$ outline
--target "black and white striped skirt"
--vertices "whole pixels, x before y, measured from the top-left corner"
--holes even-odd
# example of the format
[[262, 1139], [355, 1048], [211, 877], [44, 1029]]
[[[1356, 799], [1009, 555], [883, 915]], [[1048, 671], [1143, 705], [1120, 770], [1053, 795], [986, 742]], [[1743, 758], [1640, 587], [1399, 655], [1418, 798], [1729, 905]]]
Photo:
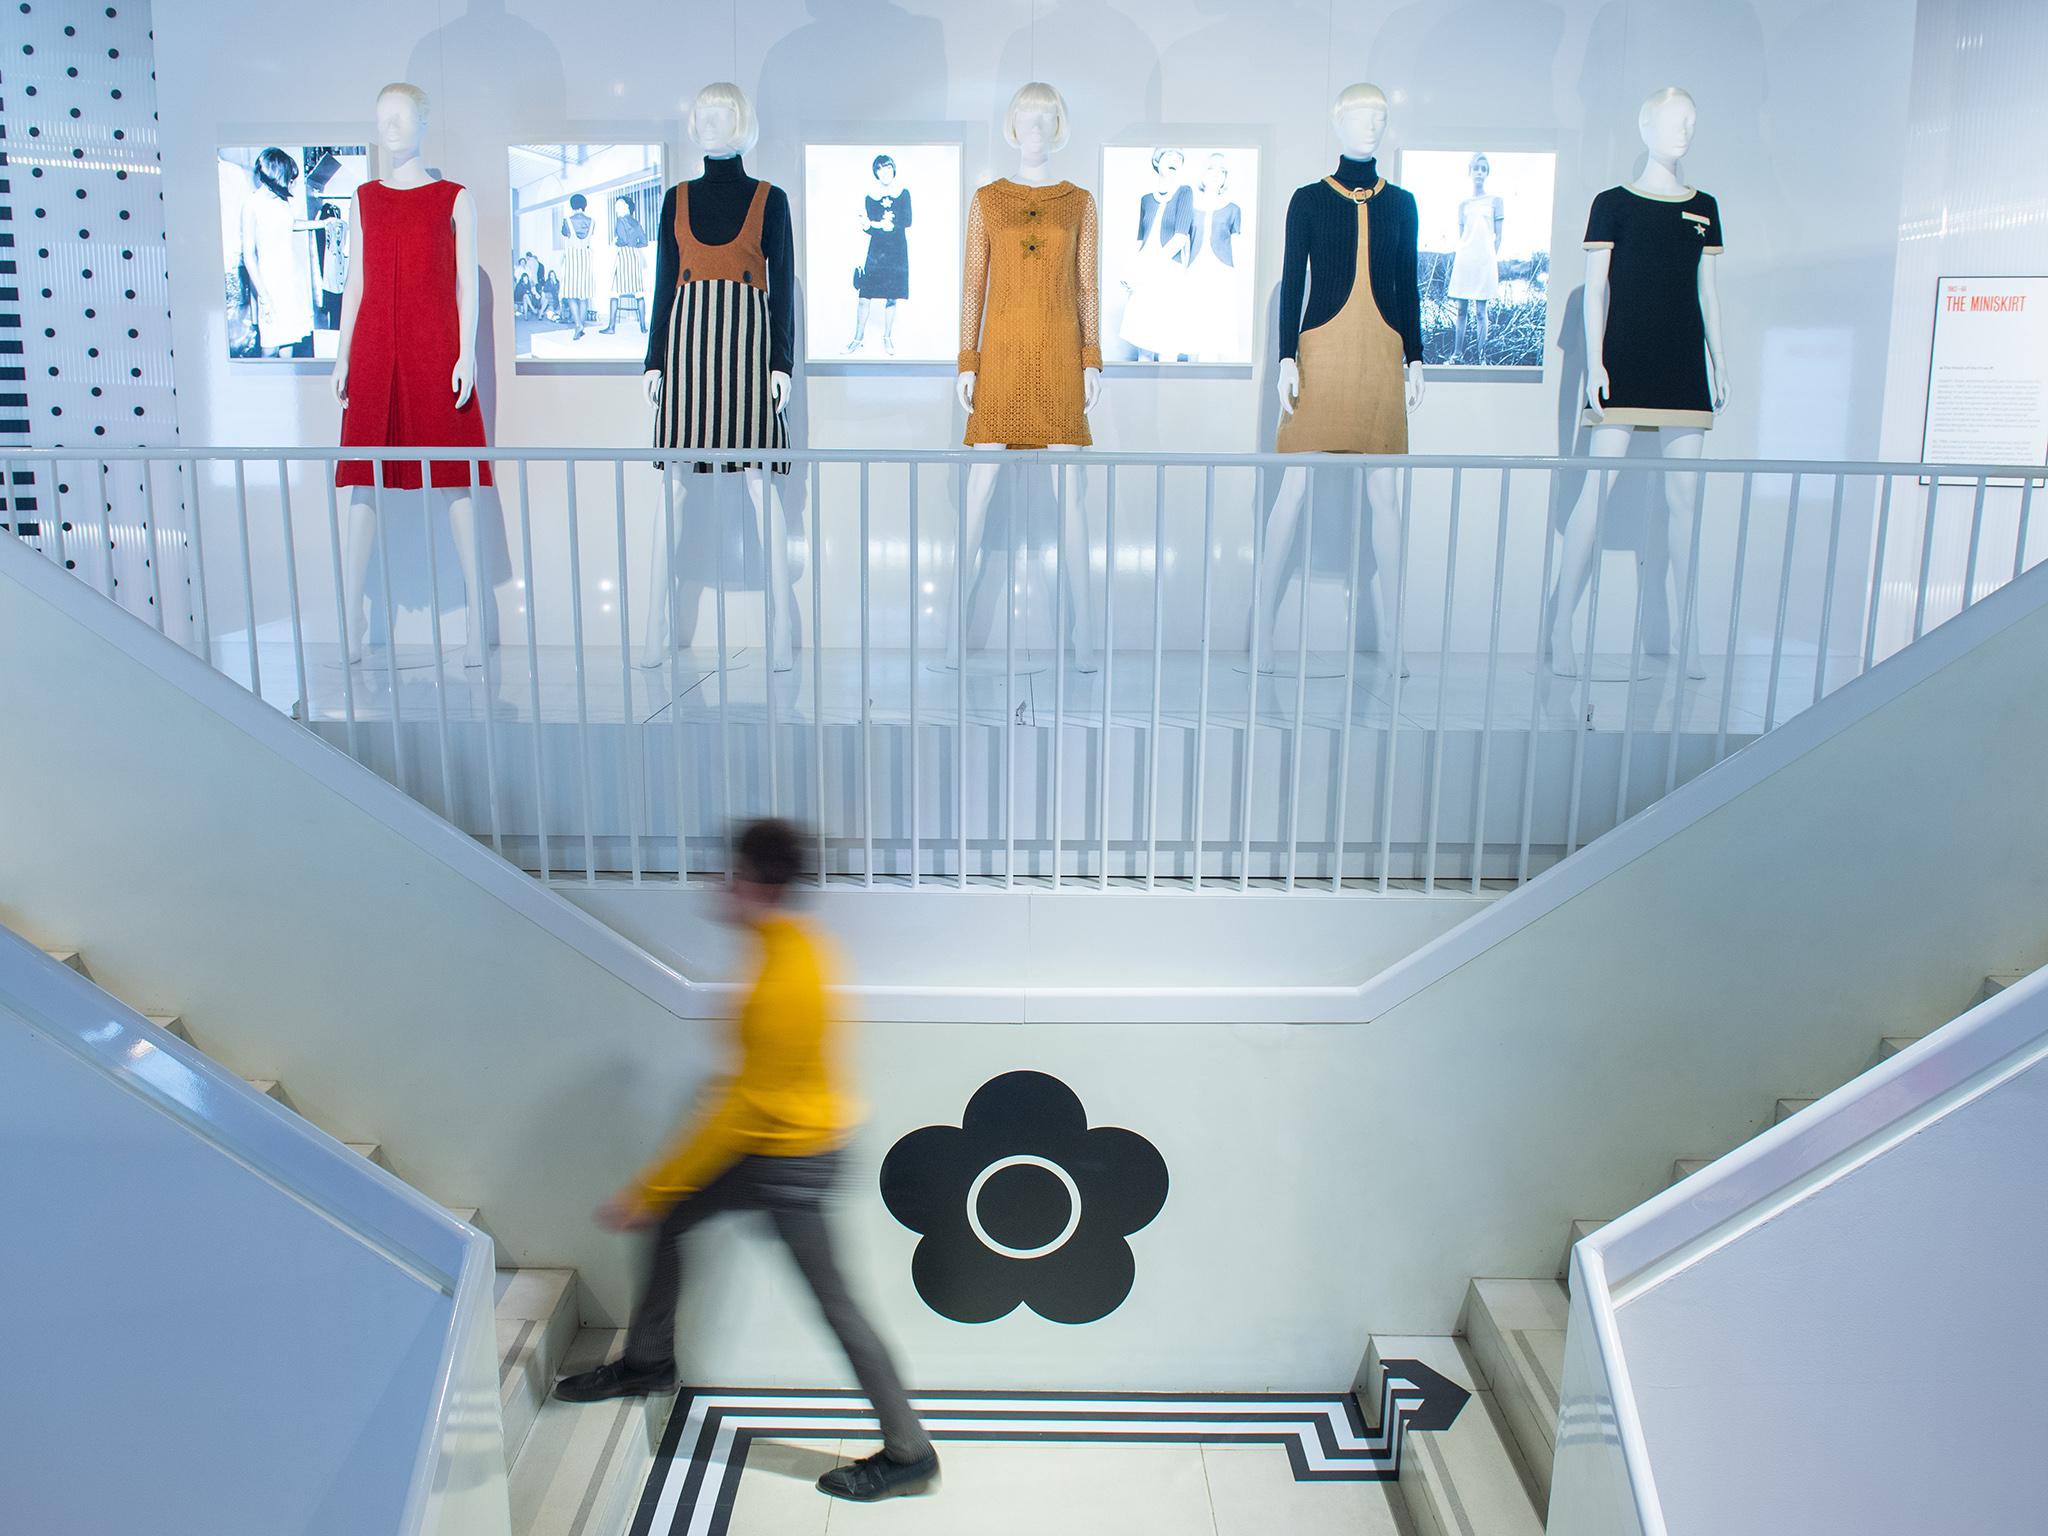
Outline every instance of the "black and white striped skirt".
[[[682, 283], [672, 306], [654, 440], [656, 448], [786, 449], [789, 440], [784, 419], [774, 408], [771, 385], [769, 304], [764, 290], [732, 280], [695, 280]], [[697, 462], [694, 470], [756, 468], [757, 464]], [[771, 466], [775, 473], [788, 473], [790, 464], [782, 461]]]

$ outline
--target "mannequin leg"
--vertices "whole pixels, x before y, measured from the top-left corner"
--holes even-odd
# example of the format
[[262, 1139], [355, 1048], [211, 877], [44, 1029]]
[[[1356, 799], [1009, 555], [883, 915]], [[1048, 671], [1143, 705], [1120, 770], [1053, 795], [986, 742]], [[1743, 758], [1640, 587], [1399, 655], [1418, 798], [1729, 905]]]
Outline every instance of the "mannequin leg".
[[[1380, 653], [1391, 661], [1399, 646], [1390, 643], [1395, 617], [1392, 600], [1397, 583], [1389, 575], [1399, 571], [1402, 556], [1398, 475], [1391, 469], [1376, 469], [1368, 472], [1366, 490], [1371, 519], [1370, 533], [1374, 572], [1368, 590]], [[1407, 678], [1411, 671], [1403, 659], [1401, 675]]]
[[769, 627], [768, 644], [773, 671], [788, 672], [793, 666], [792, 615], [795, 602], [794, 585], [789, 574], [787, 530], [780, 494], [763, 470], [751, 467], [744, 472], [749, 497], [753, 505], [766, 562], [764, 589], [773, 595], [773, 612]]
[[353, 488], [350, 502], [344, 576], [344, 623], [347, 661], [352, 664], [362, 659], [367, 621], [366, 584], [367, 569], [377, 530], [377, 523], [371, 487]]
[[964, 507], [964, 537], [957, 554], [953, 582], [938, 610], [947, 626], [946, 667], [956, 668], [961, 664], [959, 624], [954, 621], [955, 603], [964, 603], [970, 617], [983, 569], [982, 546], [989, 505], [1001, 466], [994, 458], [971, 466], [967, 476]]
[[469, 488], [445, 488], [440, 492], [464, 581], [466, 605], [465, 667], [483, 666], [487, 649], [496, 647], [496, 635], [494, 594], [482, 585], [476, 563], [473, 498]]
[[[694, 640], [694, 626], [699, 612], [702, 583], [674, 571], [667, 518], [658, 511], [651, 536], [650, 580], [645, 635], [638, 664], [645, 669], [659, 668], [666, 660], [672, 648], [687, 649]], [[683, 469], [672, 462], [662, 472], [670, 478], [665, 505], [676, 508], [676, 531], [680, 537]]]
[[[1062, 506], [1060, 577], [1065, 589], [1074, 664], [1079, 672], [1092, 673], [1098, 669], [1096, 595], [1091, 569], [1085, 467], [1078, 465], [1064, 466], [1065, 490]], [[1058, 498], [1061, 467], [1053, 468], [1053, 487]], [[1055, 451], [1076, 451], [1072, 445], [1052, 445]], [[1108, 567], [1113, 570], [1113, 555]]]
[[[1666, 625], [1666, 633], [1674, 633], [1684, 621], [1691, 575], [1692, 524], [1698, 488], [1698, 477], [1687, 472], [1666, 473], [1664, 484], [1668, 516], [1666, 541], [1671, 582], [1670, 613], [1677, 622]], [[1666, 459], [1697, 460], [1703, 453], [1704, 431], [1699, 428], [1660, 428], [1660, 447]], [[1706, 677], [1700, 647], [1696, 596], [1690, 636], [1674, 643], [1686, 654], [1688, 676], [1695, 679]], [[1662, 571], [1651, 577], [1654, 591], [1661, 595], [1664, 585]]]
[[[1557, 585], [1552, 596], [1553, 610], [1547, 645], [1550, 668], [1560, 676], [1576, 676], [1577, 658], [1572, 639], [1573, 617], [1587, 586], [1597, 550], [1598, 507], [1616, 477], [1609, 471], [1589, 480], [1566, 519]], [[1625, 456], [1632, 428], [1624, 426], [1599, 426], [1591, 429], [1587, 452], [1594, 458], [1619, 458]]]
[[1259, 671], [1273, 672], [1274, 632], [1278, 609], [1285, 587], [1281, 571], [1292, 550], [1300, 510], [1308, 489], [1309, 475], [1305, 466], [1285, 469], [1277, 496], [1268, 518], [1261, 557], [1260, 589], [1254, 595], [1247, 649], [1257, 643]]

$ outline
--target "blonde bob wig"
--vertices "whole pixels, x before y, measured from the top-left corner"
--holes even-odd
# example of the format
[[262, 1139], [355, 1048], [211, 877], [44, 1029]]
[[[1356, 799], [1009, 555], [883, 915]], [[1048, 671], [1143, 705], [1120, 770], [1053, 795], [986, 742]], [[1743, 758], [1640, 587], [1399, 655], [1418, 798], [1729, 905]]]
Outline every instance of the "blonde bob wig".
[[1006, 141], [1013, 148], [1018, 147], [1017, 120], [1024, 112], [1049, 111], [1055, 115], [1054, 141], [1047, 147], [1054, 152], [1064, 147], [1069, 138], [1070, 124], [1067, 108], [1059, 92], [1052, 86], [1043, 82], [1031, 82], [1020, 87], [1013, 97], [1006, 112], [1004, 127]]
[[[688, 125], [691, 136], [710, 154], [736, 153], [743, 155], [754, 147], [758, 139], [758, 119], [746, 95], [733, 83], [721, 81], [706, 85], [693, 100]], [[735, 126], [731, 142], [719, 145], [704, 145], [699, 129], [700, 114], [714, 107], [724, 107], [733, 114]]]

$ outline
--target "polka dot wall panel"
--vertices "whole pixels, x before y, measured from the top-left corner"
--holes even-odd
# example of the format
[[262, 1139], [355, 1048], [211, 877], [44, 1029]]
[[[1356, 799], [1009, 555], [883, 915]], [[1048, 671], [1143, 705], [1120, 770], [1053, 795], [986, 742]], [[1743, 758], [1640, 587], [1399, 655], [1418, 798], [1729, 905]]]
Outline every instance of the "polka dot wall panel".
[[130, 608], [186, 640], [194, 605], [187, 577], [184, 478], [177, 466], [93, 457], [94, 449], [176, 445], [177, 431], [150, 8], [146, 0], [0, 0], [7, 24], [0, 35], [0, 353], [0, 456], [18, 447], [79, 449], [83, 457], [36, 465], [6, 464], [7, 520], [18, 534]]

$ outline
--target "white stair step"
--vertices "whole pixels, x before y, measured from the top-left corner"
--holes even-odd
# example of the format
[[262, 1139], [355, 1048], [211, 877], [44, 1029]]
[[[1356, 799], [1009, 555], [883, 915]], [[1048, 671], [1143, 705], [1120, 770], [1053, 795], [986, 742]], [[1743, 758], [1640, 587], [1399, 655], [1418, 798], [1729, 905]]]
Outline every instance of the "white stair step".
[[1708, 1166], [1715, 1159], [1705, 1158], [1681, 1158], [1673, 1162], [1670, 1183], [1675, 1184]]
[[1565, 1287], [1552, 1279], [1475, 1278], [1470, 1284], [1465, 1305], [1465, 1336], [1487, 1389], [1506, 1422], [1518, 1454], [1535, 1487], [1538, 1508], [1547, 1508], [1556, 1437], [1569, 1298]]
[[1497, 1405], [1454, 1338], [1374, 1335], [1369, 1346], [1366, 1379], [1358, 1395], [1368, 1423], [1376, 1424], [1380, 1411], [1382, 1359], [1412, 1358], [1474, 1393], [1447, 1429], [1405, 1435], [1398, 1484], [1418, 1536], [1541, 1536], [1543, 1526], [1529, 1481], [1502, 1425]]
[[1773, 1118], [1773, 1124], [1781, 1123], [1816, 1102], [1815, 1098], [1781, 1098], [1776, 1101]]
[[391, 1166], [379, 1143], [359, 1142], [345, 1142], [347, 1149], [354, 1152], [390, 1172]]
[[495, 1308], [503, 1425], [508, 1469], [514, 1464], [543, 1404], [548, 1400], [566, 1352], [577, 1331], [578, 1320], [573, 1271], [567, 1269], [523, 1268], [497, 1270]]
[[1557, 1276], [1561, 1283], [1569, 1281], [1571, 1251], [1578, 1243], [1598, 1230], [1606, 1224], [1606, 1219], [1588, 1219], [1582, 1218], [1573, 1220], [1570, 1226], [1566, 1248]]
[[191, 1038], [180, 1016], [172, 1014], [162, 1014], [153, 1013], [144, 1015], [152, 1024], [172, 1035], [191, 1044]]
[[1888, 1036], [1881, 1039], [1879, 1043], [1877, 1059], [1881, 1062], [1889, 1059], [1924, 1037], [1918, 1036]]
[[279, 1082], [275, 1080], [254, 1078], [244, 1078], [245, 1082], [258, 1093], [273, 1100], [286, 1107], [292, 1107], [288, 1098]]
[[1995, 972], [1985, 977], [1977, 1002], [1987, 1000], [2013, 985], [2024, 979], [2028, 973], [2020, 971]]
[[61, 964], [89, 977], [90, 973], [81, 954], [77, 950], [58, 947], [44, 947], [44, 953]]
[[[676, 1397], [665, 1395], [575, 1405], [548, 1397], [540, 1406], [512, 1467], [509, 1490], [514, 1536], [560, 1536], [627, 1530]], [[624, 1330], [581, 1328], [570, 1341], [558, 1369], [564, 1374], [593, 1367], [615, 1356], [623, 1346]]]

